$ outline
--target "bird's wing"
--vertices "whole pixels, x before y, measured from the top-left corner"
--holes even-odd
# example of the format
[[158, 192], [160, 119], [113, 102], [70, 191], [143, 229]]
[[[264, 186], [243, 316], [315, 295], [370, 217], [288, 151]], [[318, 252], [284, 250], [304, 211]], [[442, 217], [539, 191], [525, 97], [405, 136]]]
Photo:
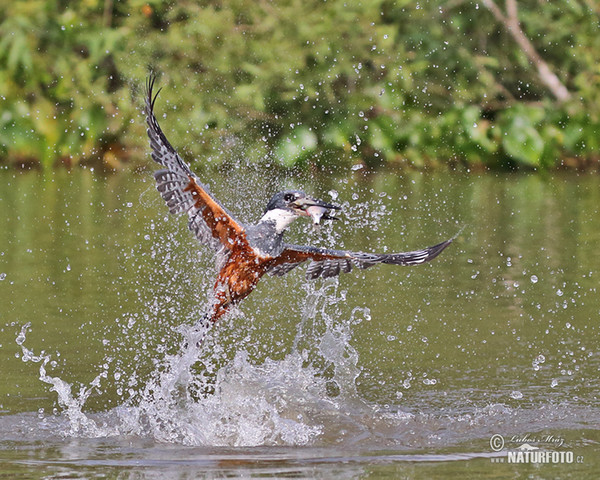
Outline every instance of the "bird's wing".
[[189, 228], [201, 242], [210, 246], [217, 252], [222, 251], [223, 247], [230, 249], [233, 244], [233, 239], [245, 239], [244, 229], [209, 192], [208, 187], [202, 184], [189, 167], [177, 153], [163, 133], [154, 114], [154, 106], [160, 90], [153, 94], [153, 90], [156, 77], [150, 76], [147, 81], [146, 89], [145, 110], [149, 138], [152, 151], [152, 158], [165, 168], [154, 173], [157, 184], [157, 188], [173, 214], [187, 213], [189, 220]]
[[271, 275], [282, 276], [306, 260], [312, 260], [306, 271], [306, 278], [311, 279], [332, 277], [344, 273], [350, 272], [354, 266], [364, 269], [377, 264], [414, 265], [430, 261], [442, 252], [454, 239], [453, 238], [433, 246], [420, 250], [408, 252], [385, 254], [381, 254], [335, 250], [308, 246], [286, 245], [281, 255], [277, 257], [267, 272]]

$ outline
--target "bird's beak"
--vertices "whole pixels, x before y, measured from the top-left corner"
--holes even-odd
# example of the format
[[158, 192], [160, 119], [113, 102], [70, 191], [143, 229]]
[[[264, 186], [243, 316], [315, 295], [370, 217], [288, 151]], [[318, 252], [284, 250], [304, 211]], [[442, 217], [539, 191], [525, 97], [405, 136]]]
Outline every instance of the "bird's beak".
[[297, 199], [294, 203], [299, 214], [305, 216], [310, 216], [314, 225], [318, 225], [321, 219], [327, 219], [335, 220], [339, 219], [331, 214], [331, 210], [340, 210], [341, 207], [319, 200], [308, 197]]

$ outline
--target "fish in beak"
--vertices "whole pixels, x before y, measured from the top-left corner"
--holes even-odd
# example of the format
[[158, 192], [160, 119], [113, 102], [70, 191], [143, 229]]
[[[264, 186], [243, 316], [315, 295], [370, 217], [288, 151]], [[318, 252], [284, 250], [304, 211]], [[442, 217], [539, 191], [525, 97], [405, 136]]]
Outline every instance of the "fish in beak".
[[331, 210], [340, 210], [342, 207], [309, 197], [305, 197], [297, 200], [295, 202], [300, 214], [304, 216], [310, 216], [315, 226], [320, 223], [321, 219], [330, 220], [337, 220], [338, 218], [331, 214]]

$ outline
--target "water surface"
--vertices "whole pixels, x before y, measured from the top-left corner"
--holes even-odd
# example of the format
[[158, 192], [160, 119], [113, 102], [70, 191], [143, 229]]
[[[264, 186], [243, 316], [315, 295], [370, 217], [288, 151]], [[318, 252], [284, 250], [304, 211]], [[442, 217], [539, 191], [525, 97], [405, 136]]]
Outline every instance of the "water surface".
[[[267, 278], [230, 318], [214, 329], [201, 348], [184, 347], [192, 326], [203, 312], [214, 276], [212, 252], [198, 246], [186, 229], [185, 221], [168, 215], [149, 174], [119, 174], [105, 177], [86, 170], [51, 173], [0, 171], [0, 409], [0, 472], [39, 478], [63, 475], [68, 477], [173, 478], [248, 476], [342, 477], [349, 478], [532, 475], [594, 477], [599, 465], [599, 299], [600, 180], [597, 176], [555, 175], [364, 174], [351, 172], [292, 179], [240, 167], [208, 179], [214, 192], [241, 221], [256, 221], [270, 194], [284, 187], [300, 188], [344, 206], [343, 220], [315, 231], [299, 221], [291, 228], [290, 241], [370, 251], [401, 251], [432, 245], [463, 230], [452, 246], [430, 264], [414, 267], [379, 266], [327, 280], [306, 282], [303, 267], [280, 279]], [[574, 452], [576, 462], [548, 467], [506, 464], [506, 450], [527, 443], [545, 450]], [[503, 435], [507, 448], [495, 453], [489, 443], [494, 434]]]

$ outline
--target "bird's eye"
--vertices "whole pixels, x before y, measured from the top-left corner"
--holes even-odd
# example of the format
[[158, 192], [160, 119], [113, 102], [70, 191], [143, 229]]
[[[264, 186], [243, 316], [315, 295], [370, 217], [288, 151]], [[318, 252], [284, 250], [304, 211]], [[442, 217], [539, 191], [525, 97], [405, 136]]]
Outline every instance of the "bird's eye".
[[294, 200], [295, 200], [296, 196], [292, 193], [287, 193], [284, 195], [284, 199], [286, 202], [290, 202]]

